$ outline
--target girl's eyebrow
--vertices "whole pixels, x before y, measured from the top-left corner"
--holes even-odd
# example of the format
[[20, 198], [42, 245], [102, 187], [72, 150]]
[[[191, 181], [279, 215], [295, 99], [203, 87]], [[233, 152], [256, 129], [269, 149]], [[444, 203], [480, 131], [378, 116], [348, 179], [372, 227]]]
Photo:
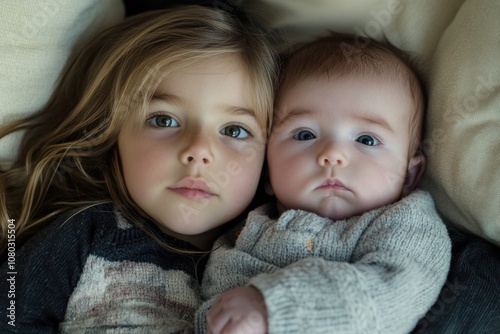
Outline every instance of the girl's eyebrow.
[[254, 110], [247, 108], [239, 106], [236, 106], [224, 104], [221, 104], [217, 105], [218, 109], [222, 110], [227, 113], [235, 115], [246, 115], [250, 116], [254, 118], [256, 117], [256, 114]]
[[162, 93], [155, 93], [152, 97], [151, 101], [160, 101], [168, 103], [170, 103], [178, 105], [182, 104], [184, 101], [185, 100], [180, 97], [172, 94]]
[[[239, 106], [235, 106], [226, 104], [217, 104], [216, 108], [230, 114], [237, 115], [246, 115], [251, 117], [256, 118], [256, 112], [252, 109]], [[159, 101], [176, 105], [181, 105], [186, 103], [185, 99], [176, 95], [165, 93], [160, 93], [156, 92], [152, 97], [151, 102]]]

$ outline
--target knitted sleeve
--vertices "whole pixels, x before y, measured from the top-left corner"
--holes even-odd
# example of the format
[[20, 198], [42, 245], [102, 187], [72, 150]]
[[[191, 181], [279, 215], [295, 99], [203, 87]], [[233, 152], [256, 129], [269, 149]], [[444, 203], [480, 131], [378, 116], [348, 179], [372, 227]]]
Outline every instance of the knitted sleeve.
[[234, 240], [240, 229], [236, 229], [220, 237], [213, 246], [214, 250], [211, 254], [205, 269], [201, 289], [201, 295], [204, 302], [195, 314], [195, 332], [202, 334], [206, 333], [206, 315], [212, 304], [216, 301], [220, 294], [230, 289], [246, 285], [250, 278], [262, 272], [268, 272], [277, 270], [277, 267], [267, 262], [254, 258], [250, 252], [242, 251], [234, 247]]
[[[408, 333], [436, 300], [445, 281], [451, 257], [451, 244], [445, 227], [434, 208], [433, 201], [427, 193], [418, 191], [379, 214], [359, 232], [353, 227], [342, 232], [346, 240], [350, 234], [355, 235], [357, 239], [351, 253], [347, 255], [345, 261], [327, 260], [323, 257], [309, 257], [294, 262], [282, 269], [260, 274], [250, 279], [249, 283], [258, 288], [264, 296], [268, 313], [269, 333], [295, 333], [318, 332], [341, 333]], [[265, 244], [272, 244], [272, 240], [266, 240]], [[277, 239], [274, 243], [286, 241]], [[279, 239], [279, 233], [273, 236]]]

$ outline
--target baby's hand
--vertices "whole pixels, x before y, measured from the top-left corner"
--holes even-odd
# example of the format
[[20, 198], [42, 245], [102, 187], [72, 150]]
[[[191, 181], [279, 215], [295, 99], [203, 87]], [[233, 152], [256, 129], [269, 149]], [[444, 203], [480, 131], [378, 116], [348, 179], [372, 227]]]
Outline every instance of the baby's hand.
[[264, 299], [260, 291], [253, 287], [240, 287], [225, 292], [214, 303], [207, 314], [207, 334], [229, 334], [233, 333], [250, 334], [263, 334], [267, 333], [267, 311], [264, 303]]

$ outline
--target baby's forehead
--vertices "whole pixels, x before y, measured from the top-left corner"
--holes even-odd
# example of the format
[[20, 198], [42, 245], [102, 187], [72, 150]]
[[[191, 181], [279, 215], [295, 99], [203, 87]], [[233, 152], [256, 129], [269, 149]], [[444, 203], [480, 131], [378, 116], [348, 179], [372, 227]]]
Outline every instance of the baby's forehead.
[[[303, 119], [309, 117], [314, 117], [321, 113], [325, 116], [329, 114], [343, 114], [364, 120], [382, 120], [386, 118], [406, 123], [415, 109], [415, 105], [408, 87], [400, 82], [377, 76], [347, 75], [339, 76], [309, 76], [294, 83], [282, 86], [276, 98], [274, 118], [273, 123], [277, 126], [295, 119]], [[326, 122], [329, 117], [324, 117]]]
[[[406, 78], [397, 75], [386, 73], [354, 73], [333, 75], [323, 73], [319, 74], [313, 74], [287, 81], [282, 81], [276, 93], [275, 100], [275, 105], [278, 106], [289, 100], [294, 98], [296, 94], [303, 94], [315, 89], [312, 87], [319, 87], [322, 89], [329, 86], [332, 92], [343, 84], [350, 84], [354, 90], [369, 87], [376, 89], [385, 86], [399, 96], [406, 98], [412, 98], [414, 93], [412, 87], [408, 83]], [[329, 96], [323, 96], [325, 99]], [[355, 97], [363, 97], [359, 95]]]

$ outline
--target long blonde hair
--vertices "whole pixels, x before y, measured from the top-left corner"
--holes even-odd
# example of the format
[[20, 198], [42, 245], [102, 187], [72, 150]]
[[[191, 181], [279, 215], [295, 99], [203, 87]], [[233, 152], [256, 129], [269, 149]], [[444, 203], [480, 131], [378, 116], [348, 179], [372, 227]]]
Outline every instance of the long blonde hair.
[[272, 119], [273, 90], [276, 74], [276, 58], [269, 41], [260, 29], [245, 21], [244, 17], [200, 6], [186, 6], [168, 10], [154, 11], [131, 17], [102, 33], [87, 46], [67, 67], [46, 107], [33, 116], [0, 127], [0, 139], [16, 131], [26, 130], [18, 157], [13, 165], [0, 171], [1, 253], [6, 249], [8, 231], [8, 219], [15, 219], [16, 240], [24, 239], [46, 222], [63, 213], [74, 212], [96, 204], [111, 203], [129, 219], [138, 221], [141, 211], [129, 197], [122, 175], [117, 147], [117, 137], [124, 124], [138, 119], [152, 96], [161, 75], [175, 66], [185, 65], [205, 59], [222, 59], [226, 56], [236, 57], [247, 71], [253, 90], [256, 116], [266, 135]]

